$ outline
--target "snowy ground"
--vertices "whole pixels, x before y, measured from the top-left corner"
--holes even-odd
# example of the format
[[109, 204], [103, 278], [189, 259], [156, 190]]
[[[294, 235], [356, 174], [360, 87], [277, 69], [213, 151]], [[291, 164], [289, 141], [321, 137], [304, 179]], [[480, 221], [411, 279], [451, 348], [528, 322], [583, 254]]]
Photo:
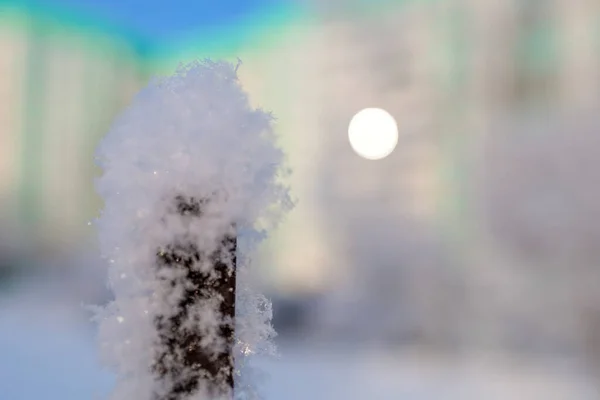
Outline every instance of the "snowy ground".
[[444, 360], [438, 357], [410, 354], [383, 354], [346, 351], [342, 353], [328, 352], [319, 354], [304, 350], [287, 352], [280, 361], [270, 365], [269, 399], [299, 400], [304, 399], [322, 400], [329, 399], [360, 399], [397, 400], [408, 399], [449, 400], [521, 400], [559, 400], [594, 399], [589, 388], [584, 383], [582, 379], [559, 367], [551, 368], [532, 365], [526, 365], [490, 357], [465, 360]]
[[[347, 348], [337, 351], [330, 348], [321, 350], [288, 346], [282, 349], [282, 358], [264, 364], [270, 377], [265, 387], [268, 400], [351, 400], [355, 399], [384, 400], [421, 399], [442, 400], [493, 400], [497, 399], [526, 400], [584, 400], [593, 399], [579, 378], [567, 370], [545, 368], [488, 358], [461, 362], [413, 354], [387, 354]], [[114, 378], [97, 365], [92, 330], [73, 317], [77, 304], [71, 310], [62, 303], [29, 295], [4, 298], [0, 303], [0, 399], [13, 400], [77, 400], [106, 398]]]

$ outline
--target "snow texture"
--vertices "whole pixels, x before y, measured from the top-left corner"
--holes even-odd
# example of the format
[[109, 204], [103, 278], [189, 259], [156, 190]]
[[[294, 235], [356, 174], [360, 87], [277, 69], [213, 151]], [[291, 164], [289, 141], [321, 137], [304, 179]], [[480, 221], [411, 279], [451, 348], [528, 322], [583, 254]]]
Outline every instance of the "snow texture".
[[[260, 399], [256, 383], [257, 372], [249, 368], [253, 356], [276, 354], [271, 340], [275, 333], [270, 324], [272, 311], [270, 301], [252, 288], [252, 254], [293, 204], [282, 178], [288, 173], [283, 152], [276, 146], [276, 136], [272, 128], [273, 117], [267, 112], [253, 108], [237, 77], [237, 66], [228, 63], [203, 60], [179, 67], [174, 76], [155, 78], [135, 98], [99, 144], [96, 160], [103, 170], [95, 185], [104, 202], [104, 207], [96, 222], [101, 253], [108, 265], [109, 285], [116, 300], [97, 310], [102, 360], [115, 371], [118, 378], [111, 400], [153, 400], [175, 383], [157, 379], [152, 369], [157, 352], [165, 351], [156, 331], [156, 316], [170, 316], [185, 290], [182, 281], [172, 290], [166, 291], [156, 272], [157, 250], [181, 237], [190, 238], [201, 253], [212, 254], [218, 249], [219, 240], [228, 234], [237, 236], [236, 271], [237, 279], [235, 335], [235, 399]], [[205, 332], [207, 342], [219, 342], [214, 328], [220, 315], [207, 304], [192, 311], [188, 322]], [[203, 218], [184, 219], [170, 211], [176, 196], [211, 200], [203, 206]], [[204, 400], [211, 397], [198, 391], [182, 400]], [[182, 376], [193, 371], [181, 371]]]

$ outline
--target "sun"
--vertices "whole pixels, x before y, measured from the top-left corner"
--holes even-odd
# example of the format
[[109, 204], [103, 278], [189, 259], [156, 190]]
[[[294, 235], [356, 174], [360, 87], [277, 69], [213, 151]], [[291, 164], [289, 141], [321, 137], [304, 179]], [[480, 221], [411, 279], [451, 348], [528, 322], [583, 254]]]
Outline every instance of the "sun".
[[379, 108], [365, 108], [354, 115], [349, 124], [348, 131], [348, 136], [351, 147], [359, 156], [369, 160], [379, 160], [385, 158], [393, 152], [398, 142], [398, 129], [395, 119], [386, 111]]

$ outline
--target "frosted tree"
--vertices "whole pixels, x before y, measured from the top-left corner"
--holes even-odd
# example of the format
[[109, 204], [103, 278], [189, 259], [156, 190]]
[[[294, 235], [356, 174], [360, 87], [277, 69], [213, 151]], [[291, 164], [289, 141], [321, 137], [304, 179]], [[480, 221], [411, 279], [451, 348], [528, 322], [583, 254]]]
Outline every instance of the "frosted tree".
[[104, 200], [104, 207], [96, 223], [102, 255], [109, 264], [109, 284], [115, 299], [97, 312], [102, 358], [115, 370], [118, 380], [112, 399], [117, 400], [163, 400], [258, 399], [255, 374], [250, 368], [251, 357], [258, 354], [273, 354], [270, 302], [251, 288], [252, 253], [292, 204], [282, 178], [287, 172], [282, 151], [277, 147], [270, 114], [252, 107], [237, 78], [237, 67], [228, 63], [205, 60], [180, 67], [173, 76], [153, 79], [135, 98], [101, 142], [97, 151], [97, 161], [104, 171], [97, 181], [97, 190]]
[[[485, 220], [492, 236], [510, 258], [520, 262], [520, 269], [515, 273], [523, 282], [528, 276], [527, 290], [518, 308], [539, 304], [537, 315], [527, 323], [559, 329], [583, 345], [583, 351], [589, 362], [600, 374], [600, 297], [597, 288], [600, 277], [600, 192], [595, 184], [600, 170], [600, 126], [598, 119], [588, 115], [576, 119], [555, 117], [542, 121], [519, 122], [500, 126], [486, 138], [483, 152], [477, 170], [479, 203], [482, 207], [481, 220]], [[532, 340], [538, 343], [541, 339], [539, 335]]]

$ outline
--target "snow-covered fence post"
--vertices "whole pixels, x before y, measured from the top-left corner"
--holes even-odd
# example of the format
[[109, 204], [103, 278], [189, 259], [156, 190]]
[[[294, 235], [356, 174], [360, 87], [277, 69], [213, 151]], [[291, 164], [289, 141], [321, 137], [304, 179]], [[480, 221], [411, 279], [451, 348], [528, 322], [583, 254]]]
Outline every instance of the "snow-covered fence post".
[[102, 255], [109, 261], [109, 285], [116, 299], [98, 311], [101, 356], [115, 371], [118, 379], [112, 400], [168, 400], [259, 399], [248, 361], [253, 355], [273, 352], [270, 302], [251, 288], [251, 253], [285, 212], [293, 206], [286, 187], [281, 181], [284, 159], [282, 151], [276, 146], [269, 113], [251, 107], [237, 79], [237, 67], [225, 62], [206, 61], [178, 68], [176, 75], [154, 80], [138, 95], [101, 142], [96, 156], [104, 174], [97, 180], [97, 190], [104, 200], [104, 209], [96, 222]]
[[[235, 305], [235, 256], [237, 240], [235, 231], [219, 241], [219, 245], [213, 254], [207, 255], [203, 254], [194, 241], [188, 238], [170, 243], [157, 250], [157, 272], [166, 290], [177, 286], [179, 279], [185, 287], [176, 306], [177, 312], [173, 314], [155, 316], [155, 323], [162, 346], [157, 354], [153, 369], [160, 379], [172, 382], [169, 391], [158, 399], [171, 400], [183, 399], [196, 391], [201, 380], [205, 379], [209, 385], [206, 389], [211, 396], [216, 397], [232, 393], [234, 386], [234, 361], [233, 357]], [[202, 308], [207, 301], [220, 314], [209, 329], [214, 331], [221, 342], [216, 349], [214, 342], [203, 343], [207, 334], [198, 326], [191, 326], [185, 329], [180, 329], [195, 308]], [[183, 220], [191, 218], [202, 218], [202, 206], [208, 200], [178, 195], [174, 200], [174, 206], [171, 212], [177, 215]], [[195, 270], [194, 265], [202, 262], [208, 256], [208, 268]], [[190, 374], [179, 376], [184, 368], [190, 368]]]

